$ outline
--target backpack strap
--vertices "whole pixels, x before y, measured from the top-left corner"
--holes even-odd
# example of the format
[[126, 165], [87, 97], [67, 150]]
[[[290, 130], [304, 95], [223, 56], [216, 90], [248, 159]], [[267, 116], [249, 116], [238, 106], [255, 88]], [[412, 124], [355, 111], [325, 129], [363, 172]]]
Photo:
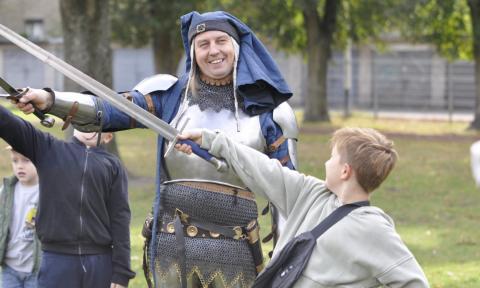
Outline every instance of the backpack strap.
[[309, 231], [303, 233], [290, 240], [282, 249], [278, 254], [278, 256], [273, 258], [264, 271], [257, 278], [252, 288], [291, 288], [300, 276], [306, 265], [311, 255], [316, 244], [316, 239], [336, 223], [355, 209], [360, 207], [369, 205], [369, 201], [362, 201], [346, 204], [338, 208], [323, 220], [316, 227]]
[[369, 201], [361, 201], [357, 202], [346, 204], [338, 208], [328, 216], [319, 224], [315, 228], [310, 231], [315, 238], [319, 238], [323, 233], [340, 220], [347, 215], [352, 211], [360, 207], [364, 206], [368, 206], [370, 205]]

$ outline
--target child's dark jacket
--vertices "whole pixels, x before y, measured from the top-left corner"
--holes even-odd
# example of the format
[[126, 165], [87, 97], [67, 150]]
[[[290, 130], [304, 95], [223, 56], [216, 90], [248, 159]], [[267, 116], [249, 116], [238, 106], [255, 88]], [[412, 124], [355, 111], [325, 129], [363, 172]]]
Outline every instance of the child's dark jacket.
[[30, 123], [16, 116], [0, 105], [0, 137], [11, 145], [13, 149], [31, 159], [38, 171], [40, 192], [37, 220], [37, 234], [42, 244], [42, 250], [53, 252], [78, 255], [112, 252], [112, 264], [113, 269], [112, 282], [124, 285], [128, 285], [128, 280], [136, 275], [130, 269], [130, 242], [129, 237], [130, 211], [128, 202], [127, 179], [126, 173], [118, 158], [100, 148], [89, 148], [75, 138], [70, 142], [61, 141], [33, 127]]

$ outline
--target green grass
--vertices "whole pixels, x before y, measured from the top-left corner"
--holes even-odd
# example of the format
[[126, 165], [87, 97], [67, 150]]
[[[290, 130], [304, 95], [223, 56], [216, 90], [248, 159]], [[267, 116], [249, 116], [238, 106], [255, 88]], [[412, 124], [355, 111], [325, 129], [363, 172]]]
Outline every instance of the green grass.
[[[395, 142], [400, 158], [397, 166], [387, 180], [373, 195], [372, 203], [384, 209], [395, 221], [397, 230], [424, 269], [432, 287], [441, 288], [454, 287], [469, 288], [480, 287], [480, 232], [479, 228], [480, 212], [480, 192], [474, 185], [471, 175], [469, 159], [469, 146], [477, 134], [466, 130], [468, 123], [463, 122], [415, 121], [388, 119], [375, 119], [365, 114], [355, 114], [352, 118], [344, 119], [332, 113], [332, 124], [305, 123], [301, 125], [305, 132], [300, 133], [298, 151], [301, 172], [324, 178], [324, 163], [329, 156], [328, 140], [332, 129], [343, 126], [374, 127], [388, 134]], [[132, 212], [131, 236], [132, 246], [132, 267], [138, 274], [129, 287], [146, 287], [141, 266], [143, 240], [140, 233], [144, 218], [150, 209], [154, 193], [156, 150], [156, 136], [150, 131], [139, 129], [117, 133], [117, 139], [122, 158], [130, 174], [130, 197]], [[0, 153], [0, 175], [10, 175], [8, 152]], [[268, 219], [261, 219], [262, 232], [268, 231]], [[48, 129], [57, 135], [61, 135], [58, 129]], [[434, 137], [418, 137], [414, 135], [437, 135]], [[263, 203], [258, 206], [263, 207], [264, 199], [259, 200]], [[272, 247], [266, 247], [265, 253]]]

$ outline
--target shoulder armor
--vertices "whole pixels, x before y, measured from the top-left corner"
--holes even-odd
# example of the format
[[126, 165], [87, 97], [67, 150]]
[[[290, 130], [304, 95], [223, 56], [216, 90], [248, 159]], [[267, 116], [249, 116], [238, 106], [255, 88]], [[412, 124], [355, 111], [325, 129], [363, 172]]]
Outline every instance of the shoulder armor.
[[273, 119], [281, 128], [283, 132], [284, 137], [287, 138], [296, 140], [298, 137], [299, 131], [295, 115], [293, 110], [289, 104], [285, 101], [276, 107], [273, 111]]
[[136, 85], [133, 89], [138, 91], [144, 95], [148, 94], [154, 91], [166, 91], [176, 83], [178, 79], [172, 75], [166, 74], [157, 74], [144, 79]]

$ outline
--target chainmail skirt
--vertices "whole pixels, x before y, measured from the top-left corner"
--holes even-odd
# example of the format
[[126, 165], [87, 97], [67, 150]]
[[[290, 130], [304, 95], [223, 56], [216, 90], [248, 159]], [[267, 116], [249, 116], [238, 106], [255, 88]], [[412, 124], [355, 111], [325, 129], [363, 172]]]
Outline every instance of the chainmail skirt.
[[[217, 288], [230, 287], [251, 287], [256, 277], [256, 270], [251, 251], [247, 240], [238, 240], [223, 237], [215, 238], [198, 236], [192, 237], [185, 235], [187, 278], [188, 287], [213, 287]], [[169, 223], [173, 221], [176, 208], [196, 219], [201, 219], [217, 225], [245, 227], [252, 219], [256, 219], [258, 215], [255, 200], [216, 191], [210, 191], [188, 186], [181, 182], [167, 184], [162, 187], [160, 220], [158, 226], [162, 228], [162, 223]], [[159, 231], [156, 236], [156, 241], [154, 265], [152, 271], [155, 275], [156, 287], [181, 287], [181, 275], [175, 235], [164, 231]]]

